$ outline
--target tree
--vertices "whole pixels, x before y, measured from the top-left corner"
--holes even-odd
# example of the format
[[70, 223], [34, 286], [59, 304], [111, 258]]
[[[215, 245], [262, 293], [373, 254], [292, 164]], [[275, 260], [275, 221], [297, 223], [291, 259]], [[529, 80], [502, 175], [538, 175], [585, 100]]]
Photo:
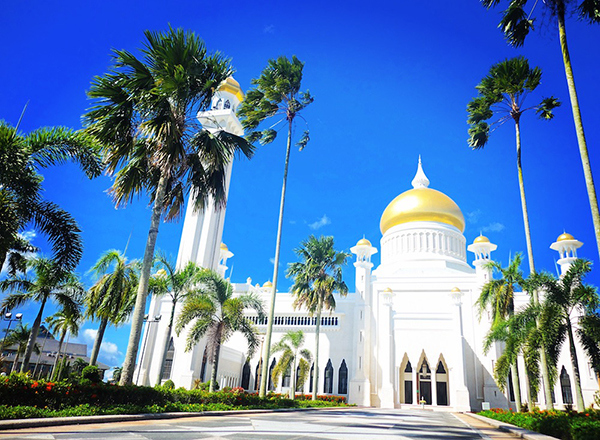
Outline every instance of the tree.
[[113, 371], [113, 381], [118, 382], [120, 379], [122, 371], [122, 367], [115, 367]]
[[237, 331], [241, 332], [248, 342], [248, 357], [252, 356], [259, 344], [259, 339], [251, 321], [244, 314], [247, 309], [255, 310], [261, 320], [264, 316], [263, 305], [259, 297], [253, 294], [244, 294], [233, 297], [233, 286], [226, 280], [213, 270], [204, 269], [197, 279], [197, 290], [189, 293], [184, 300], [183, 306], [176, 323], [176, 332], [178, 336], [187, 324], [192, 324], [187, 333], [186, 346], [186, 351], [190, 351], [203, 337], [207, 336], [207, 345], [208, 361], [212, 363], [210, 389], [213, 393], [216, 382], [219, 352], [221, 344], [227, 341], [233, 333]]
[[75, 268], [82, 255], [82, 245], [79, 228], [72, 216], [55, 204], [43, 198], [43, 177], [38, 173], [39, 169], [61, 164], [71, 160], [77, 163], [89, 178], [98, 177], [102, 168], [97, 142], [88, 134], [59, 127], [38, 129], [26, 135], [19, 134], [17, 129], [0, 120], [0, 269], [8, 259], [11, 277], [26, 267], [23, 254], [37, 250], [20, 234], [30, 223], [47, 237], [53, 251], [53, 258], [67, 270]]
[[60, 335], [58, 350], [52, 370], [52, 379], [57, 380], [57, 369], [58, 361], [61, 355], [63, 343], [68, 332], [69, 333], [74, 336], [78, 335], [82, 316], [79, 303], [74, 305], [77, 306], [73, 309], [63, 309], [46, 318], [46, 321], [49, 325], [50, 331], [54, 333], [58, 332]]
[[2, 301], [2, 308], [13, 309], [29, 301], [40, 302], [39, 311], [34, 321], [21, 368], [21, 372], [27, 371], [29, 363], [40, 327], [45, 306], [48, 300], [54, 300], [63, 310], [73, 310], [81, 299], [84, 291], [82, 284], [76, 275], [70, 271], [64, 269], [62, 265], [51, 259], [43, 257], [38, 257], [28, 261], [27, 268], [34, 272], [34, 276], [27, 274], [15, 276], [0, 282], [0, 290], [9, 292], [8, 296]]
[[[535, 273], [533, 251], [521, 161], [521, 117], [525, 111], [535, 109], [541, 119], [549, 120], [553, 118], [552, 110], [560, 105], [559, 101], [553, 97], [543, 99], [540, 103], [532, 107], [524, 107], [524, 99], [537, 88], [541, 80], [542, 73], [539, 67], [530, 68], [528, 61], [523, 56], [503, 61], [492, 66], [488, 75], [476, 86], [479, 96], [470, 101], [467, 108], [469, 114], [468, 123], [472, 126], [469, 130], [469, 145], [474, 149], [484, 148], [489, 139], [490, 131], [494, 125], [499, 126], [509, 120], [513, 120], [515, 124], [518, 178], [530, 273]], [[545, 351], [541, 350], [540, 355], [542, 375], [544, 382], [545, 401], [548, 408], [552, 408], [552, 399], [550, 389], [550, 381]], [[496, 115], [500, 117], [490, 124], [486, 122]], [[537, 291], [533, 291], [534, 302], [538, 303]]]
[[164, 370], [164, 364], [170, 341], [173, 327], [176, 307], [178, 302], [184, 299], [191, 293], [195, 291], [196, 284], [203, 269], [195, 263], [190, 261], [182, 270], [175, 270], [175, 264], [164, 255], [159, 253], [156, 258], [157, 263], [162, 267], [150, 281], [149, 290], [151, 294], [159, 296], [164, 295], [169, 295], [171, 299], [171, 311], [168, 325], [165, 334], [165, 341], [161, 352], [158, 357], [160, 363], [157, 384], [161, 383]]
[[[264, 397], [266, 393], [268, 369], [268, 360], [270, 356], [270, 351], [278, 277], [281, 241], [288, 169], [291, 147], [294, 121], [306, 107], [314, 101], [308, 90], [304, 92], [300, 92], [304, 64], [293, 55], [291, 62], [287, 57], [282, 57], [270, 60], [258, 79], [253, 79], [252, 84], [256, 87], [248, 91], [246, 98], [242, 103], [239, 111], [244, 129], [251, 130], [247, 137], [252, 142], [260, 140], [261, 145], [268, 144], [275, 140], [277, 132], [273, 127], [283, 121], [287, 121], [287, 142], [276, 243], [274, 262], [274, 269], [270, 307], [268, 316], [261, 375], [260, 396]], [[263, 131], [257, 129], [262, 122], [275, 116], [281, 119]], [[306, 130], [296, 145], [302, 150], [308, 144], [310, 131]]]
[[[310, 351], [306, 349], [301, 349], [304, 342], [304, 334], [302, 330], [290, 331], [285, 334], [278, 343], [274, 344], [271, 349], [272, 353], [282, 352], [281, 356], [278, 361], [273, 370], [272, 377], [273, 383], [277, 383], [280, 377], [288, 371], [291, 371], [291, 388], [292, 390], [291, 399], [294, 400], [296, 391], [303, 386], [308, 374], [312, 357]], [[299, 366], [300, 371], [298, 375], [298, 384], [296, 381], [296, 372]]]
[[[578, 324], [580, 317], [592, 316], [596, 315], [596, 311], [600, 305], [600, 299], [595, 287], [583, 283], [585, 277], [591, 270], [591, 262], [584, 260], [578, 259], [571, 266], [560, 280], [550, 274], [542, 274], [540, 283], [546, 294], [542, 317], [540, 321], [547, 337], [552, 359], [558, 360], [561, 348], [564, 342], [568, 341], [570, 354], [574, 377], [577, 403], [577, 409], [582, 412], [585, 408], [581, 386], [579, 365], [575, 345], [575, 334], [581, 339], [581, 332], [573, 331], [574, 323]], [[600, 351], [597, 344], [591, 344], [582, 343], [591, 359], [600, 359]]]
[[[13, 345], [17, 346], [11, 372], [16, 372], [20, 356], [25, 352], [31, 336], [31, 329], [29, 329], [27, 325], [20, 324], [15, 328], [8, 332], [3, 343], [3, 347], [9, 347]], [[36, 354], [40, 353], [39, 345], [35, 343], [33, 350]]]
[[88, 290], [85, 300], [86, 308], [86, 318], [100, 321], [90, 358], [89, 365], [95, 365], [106, 328], [110, 324], [117, 326], [125, 322], [130, 315], [134, 307], [138, 282], [139, 263], [135, 260], [129, 263], [124, 255], [117, 250], [109, 250], [103, 254], [90, 270], [98, 279], [94, 285]]
[[195, 34], [170, 28], [166, 33], [145, 31], [146, 41], [142, 60], [126, 50], [114, 50], [114, 64], [109, 73], [101, 77], [95, 77], [88, 95], [96, 100], [95, 105], [85, 116], [88, 131], [103, 142], [108, 173], [116, 176], [111, 192], [117, 206], [123, 206], [131, 202], [134, 196], [144, 192], [149, 195], [152, 206], [151, 220], [132, 320], [132, 326], [120, 384], [131, 384], [139, 344], [160, 219], [173, 220], [180, 216], [187, 192], [193, 192], [195, 209], [201, 209], [209, 196], [219, 205], [225, 203], [225, 175], [227, 166], [234, 154], [253, 155], [253, 146], [242, 138], [223, 131], [212, 133], [199, 127], [196, 117], [198, 112], [209, 107], [214, 90], [233, 72], [228, 61], [219, 53], [209, 55], [204, 44]]
[[338, 291], [341, 296], [347, 295], [348, 289], [342, 278], [342, 267], [351, 254], [334, 251], [334, 239], [330, 236], [317, 238], [311, 235], [308, 239], [302, 242], [300, 247], [294, 250], [301, 261], [289, 264], [287, 277], [293, 278], [294, 283], [291, 289], [295, 299], [293, 304], [295, 308], [305, 307], [311, 316], [316, 315], [315, 339], [315, 357], [313, 377], [314, 388], [312, 397], [315, 401], [317, 395], [319, 366], [318, 362], [319, 356], [319, 343], [321, 316], [323, 309], [335, 310], [335, 301], [334, 292]]
[[[535, 19], [533, 15], [535, 7], [539, 4], [551, 17], [556, 18], [559, 34], [559, 38], [571, 104], [572, 112], [575, 125], [577, 138], [590, 205], [598, 249], [600, 254], [600, 214], [583, 125], [567, 40], [565, 18], [576, 3], [575, 12], [579, 19], [594, 24], [600, 24], [600, 0], [583, 0], [576, 2], [572, 0], [550, 0], [542, 2], [536, 1], [529, 13], [524, 12], [528, 0], [510, 0], [508, 7], [504, 12], [498, 28], [502, 29], [509, 44], [515, 47], [519, 47], [523, 45], [526, 37], [533, 26]], [[499, 4], [501, 0], [482, 0], [483, 5], [488, 9]]]
[[[491, 315], [491, 332], [498, 331], [503, 326], [507, 326], [506, 322], [514, 315], [514, 300], [515, 288], [522, 285], [523, 281], [523, 276], [520, 267], [522, 259], [521, 254], [516, 254], [514, 258], [507, 268], [503, 268], [498, 262], [490, 261], [485, 267], [492, 269], [500, 273], [501, 279], [492, 279], [483, 286], [479, 297], [476, 302], [476, 306], [479, 310], [480, 318], [484, 311], [489, 311]], [[518, 351], [516, 345], [517, 343], [516, 338], [512, 339], [507, 338], [507, 347], [509, 349], [505, 358], [509, 363], [510, 367], [517, 411], [521, 412], [521, 399], [519, 375], [517, 364], [517, 359]], [[505, 389], [502, 384], [498, 384], [501, 389]], [[512, 328], [508, 326], [508, 331]]]

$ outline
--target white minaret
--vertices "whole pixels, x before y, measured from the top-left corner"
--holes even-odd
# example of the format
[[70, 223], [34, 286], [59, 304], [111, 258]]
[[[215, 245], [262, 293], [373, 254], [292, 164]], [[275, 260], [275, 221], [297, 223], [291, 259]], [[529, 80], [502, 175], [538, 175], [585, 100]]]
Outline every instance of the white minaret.
[[[200, 266], [218, 271], [220, 267], [221, 253], [221, 244], [226, 207], [216, 207], [213, 198], [208, 199], [204, 210], [198, 212], [194, 208], [194, 197], [192, 193], [188, 202], [177, 261], [177, 267], [181, 268], [190, 261], [194, 261]], [[198, 119], [204, 128], [213, 133], [222, 130], [239, 136], [243, 135], [243, 128], [235, 113], [244, 96], [239, 83], [230, 77], [219, 86], [213, 97], [211, 110], [198, 113]], [[226, 168], [225, 194], [227, 198], [231, 175], [232, 161]]]
[[559, 252], [560, 258], [558, 261], [561, 269], [561, 277], [565, 274], [573, 263], [577, 258], [577, 249], [581, 247], [583, 243], [577, 240], [570, 234], [565, 232], [559, 236], [558, 235], [557, 241], [551, 244], [550, 248]]
[[363, 406], [370, 406], [371, 388], [369, 377], [371, 353], [371, 329], [372, 299], [371, 270], [373, 266], [371, 256], [378, 252], [367, 239], [363, 238], [357, 242], [356, 246], [350, 248], [351, 252], [357, 255], [357, 260], [354, 264], [356, 271], [356, 291], [360, 296], [360, 300], [357, 299], [354, 311], [354, 323], [359, 332], [354, 332], [353, 346], [355, 347], [354, 356], [350, 378], [349, 402], [355, 404]]
[[491, 270], [484, 266], [491, 261], [491, 252], [497, 250], [497, 245], [490, 242], [488, 238], [482, 235], [475, 238], [474, 242], [467, 247], [468, 251], [475, 253], [475, 260], [472, 262], [476, 269], [476, 273], [480, 282], [487, 283], [491, 278]]

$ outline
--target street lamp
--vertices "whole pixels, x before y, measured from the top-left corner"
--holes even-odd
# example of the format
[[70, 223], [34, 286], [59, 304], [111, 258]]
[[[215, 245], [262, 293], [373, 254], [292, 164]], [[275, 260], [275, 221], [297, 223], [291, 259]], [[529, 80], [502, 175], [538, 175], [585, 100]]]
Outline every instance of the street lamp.
[[6, 329], [5, 330], [5, 334], [2, 343], [2, 347], [4, 348], [6, 338], [10, 330], [10, 327], [13, 321], [14, 322], [21, 321], [22, 319], [23, 314], [21, 313], [17, 313], [13, 319], [12, 317], [12, 313], [10, 312], [6, 312], [2, 317], [2, 319], [8, 321], [8, 325]]
[[146, 333], [143, 344], [139, 363], [137, 377], [136, 382], [139, 386], [139, 378], [142, 366], [142, 363], [144, 359], [145, 349], [148, 341], [150, 328], [150, 323], [158, 323], [161, 319], [162, 315], [155, 315], [154, 319], [150, 319], [148, 314], [144, 315], [144, 320], [147, 324], [146, 329]]

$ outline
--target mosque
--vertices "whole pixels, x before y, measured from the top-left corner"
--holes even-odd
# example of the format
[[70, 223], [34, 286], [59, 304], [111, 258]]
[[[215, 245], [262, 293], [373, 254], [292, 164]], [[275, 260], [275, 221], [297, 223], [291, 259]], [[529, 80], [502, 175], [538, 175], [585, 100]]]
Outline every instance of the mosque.
[[[483, 285], [493, 276], [486, 266], [498, 246], [482, 235], [467, 245], [464, 234], [465, 221], [461, 210], [449, 196], [432, 188], [420, 161], [411, 187], [391, 201], [381, 216], [380, 250], [364, 237], [353, 246], [356, 291], [336, 300], [336, 311], [322, 315], [319, 357], [319, 383], [312, 384], [312, 373], [302, 389], [309, 394], [315, 386], [319, 394], [343, 395], [353, 404], [386, 408], [401, 408], [424, 405], [455, 411], [477, 411], [486, 407], [515, 408], [512, 388], [509, 383], [504, 393], [497, 386], [493, 378], [494, 363], [503, 351], [500, 343], [483, 353], [483, 340], [490, 326], [490, 318], [484, 313], [480, 320], [475, 304]], [[167, 324], [171, 303], [169, 297], [152, 297], [143, 336], [140, 360], [133, 379], [139, 384], [152, 385], [170, 379], [179, 387], [191, 388], [197, 380], [208, 381], [211, 376], [203, 340], [191, 352], [184, 352], [186, 334], [166, 336]], [[234, 254], [221, 242], [225, 210], [216, 210], [210, 202], [205, 212], [194, 212], [188, 203], [177, 262], [179, 268], [191, 260], [225, 274], [227, 261]], [[247, 345], [241, 336], [235, 335], [220, 350], [217, 375], [219, 385], [256, 390], [260, 382], [259, 353], [247, 360]], [[229, 77], [215, 93], [211, 110], [199, 113], [198, 118], [206, 129], [222, 129], [240, 135], [244, 132], [234, 112], [244, 96], [238, 82]], [[276, 342], [288, 331], [301, 329], [305, 334], [305, 346], [314, 354], [314, 331], [316, 320], [304, 310], [292, 308], [293, 296], [287, 292], [277, 292], [272, 341]], [[573, 374], [569, 354], [564, 350], [559, 365], [560, 376], [555, 386], [554, 395], [557, 407], [574, 402]], [[565, 232], [550, 247], [561, 254], [558, 263], [564, 273], [577, 256], [576, 251], [583, 244]], [[591, 403], [598, 384], [582, 350], [578, 347], [585, 403]], [[270, 282], [253, 286], [249, 278], [246, 283], [233, 283], [236, 293], [254, 292], [262, 297], [266, 308], [269, 303], [272, 286]], [[289, 392], [290, 380], [289, 374], [278, 384], [268, 383], [271, 390]], [[249, 314], [261, 334], [265, 333], [267, 323]], [[527, 304], [527, 294], [519, 293], [515, 301], [517, 307]], [[379, 252], [380, 263], [376, 268], [371, 257]], [[275, 366], [276, 354], [268, 360], [271, 369]], [[227, 186], [231, 176], [231, 166], [227, 175]], [[160, 365], [165, 349], [164, 364]], [[469, 265], [467, 250], [472, 259]]]

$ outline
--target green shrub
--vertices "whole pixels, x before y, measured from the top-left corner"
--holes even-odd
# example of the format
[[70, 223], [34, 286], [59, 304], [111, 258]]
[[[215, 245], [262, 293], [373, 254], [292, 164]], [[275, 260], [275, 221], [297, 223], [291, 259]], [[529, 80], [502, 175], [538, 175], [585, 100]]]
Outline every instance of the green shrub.
[[173, 381], [169, 379], [170, 380], [165, 381], [163, 385], [162, 385], [165, 389], [169, 389], [171, 390], [175, 388], [175, 385]]
[[85, 367], [84, 367], [82, 371], [81, 378], [89, 380], [92, 383], [99, 383], [101, 380], [100, 371], [98, 367], [93, 365], [89, 365]]

